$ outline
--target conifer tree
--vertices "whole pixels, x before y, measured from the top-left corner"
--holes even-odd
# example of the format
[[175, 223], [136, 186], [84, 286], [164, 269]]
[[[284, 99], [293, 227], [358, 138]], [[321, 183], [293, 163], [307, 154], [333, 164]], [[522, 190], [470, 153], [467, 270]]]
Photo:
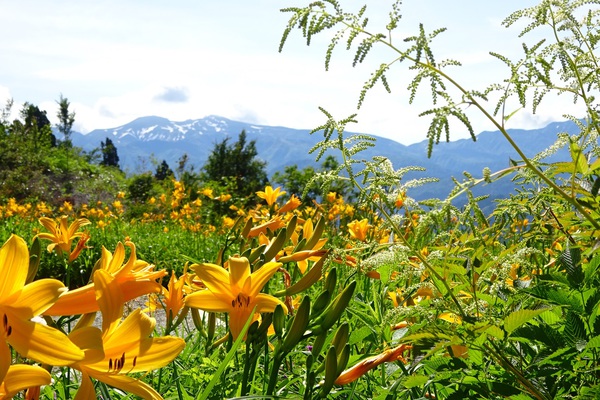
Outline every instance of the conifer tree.
[[112, 166], [116, 167], [120, 169], [119, 164], [119, 158], [116, 146], [115, 146], [108, 136], [105, 141], [101, 143], [101, 150], [103, 159], [99, 164], [106, 166]]

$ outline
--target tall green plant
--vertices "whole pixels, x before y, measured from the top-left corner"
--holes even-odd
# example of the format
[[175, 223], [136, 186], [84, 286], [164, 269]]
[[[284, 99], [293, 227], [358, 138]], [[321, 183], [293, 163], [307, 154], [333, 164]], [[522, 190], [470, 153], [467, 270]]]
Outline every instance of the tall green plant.
[[[478, 112], [495, 125], [521, 159], [503, 172], [486, 171], [483, 178], [460, 186], [444, 201], [428, 201], [419, 206], [405, 201], [405, 215], [396, 213], [394, 199], [412, 186], [424, 181], [402, 182], [406, 167], [396, 171], [387, 159], [360, 160], [356, 155], [373, 143], [368, 135], [344, 136], [346, 125], [356, 121], [356, 114], [338, 121], [323, 108], [327, 121], [312, 132], [322, 132], [325, 139], [314, 148], [319, 157], [332, 148], [342, 153], [342, 169], [360, 192], [363, 207], [375, 207], [394, 233], [390, 243], [366, 261], [387, 270], [386, 259], [404, 260], [393, 283], [398, 287], [400, 307], [387, 314], [392, 323], [404, 318], [410, 331], [398, 340], [413, 344], [413, 362], [382, 380], [379, 394], [409, 398], [434, 395], [438, 398], [500, 397], [549, 399], [559, 396], [586, 398], [598, 390], [596, 343], [598, 300], [594, 281], [598, 265], [594, 235], [600, 227], [597, 198], [600, 182], [598, 175], [598, 121], [596, 96], [600, 82], [597, 54], [599, 1], [541, 1], [539, 5], [514, 12], [502, 24], [508, 27], [524, 21], [523, 38], [534, 31], [546, 38], [523, 46], [523, 57], [515, 61], [496, 53], [489, 53], [508, 67], [508, 77], [483, 89], [469, 88], [452, 77], [451, 68], [461, 66], [457, 59], [437, 60], [433, 49], [436, 38], [446, 29], [427, 31], [422, 23], [417, 34], [392, 42], [393, 33], [400, 27], [400, 0], [393, 4], [388, 23], [380, 32], [369, 29], [366, 5], [355, 13], [345, 12], [338, 1], [327, 0], [281, 10], [291, 15], [280, 44], [281, 51], [293, 30], [299, 30], [310, 46], [312, 37], [334, 31], [325, 55], [325, 65], [328, 70], [334, 51], [341, 42], [354, 53], [353, 65], [361, 64], [375, 47], [385, 47], [391, 56], [365, 81], [358, 97], [359, 110], [368, 92], [379, 82], [391, 93], [387, 77], [392, 67], [403, 66], [412, 77], [407, 96], [410, 103], [428, 86], [432, 106], [419, 114], [432, 119], [427, 132], [429, 156], [442, 137], [449, 141], [452, 118], [466, 127], [475, 140], [469, 113]], [[528, 158], [507, 131], [505, 123], [514, 113], [509, 108], [512, 101], [534, 113], [549, 94], [567, 94], [576, 103], [583, 103], [583, 116], [564, 115], [578, 125], [581, 133], [570, 138], [560, 137], [555, 146], [537, 157]], [[499, 205], [491, 222], [477, 205], [478, 199], [470, 194], [470, 185], [491, 182], [511, 172], [528, 184], [525, 189]], [[543, 164], [543, 157], [562, 145], [568, 145], [571, 157], [562, 163]], [[464, 209], [455, 209], [449, 201], [459, 192], [466, 193], [470, 201]]]

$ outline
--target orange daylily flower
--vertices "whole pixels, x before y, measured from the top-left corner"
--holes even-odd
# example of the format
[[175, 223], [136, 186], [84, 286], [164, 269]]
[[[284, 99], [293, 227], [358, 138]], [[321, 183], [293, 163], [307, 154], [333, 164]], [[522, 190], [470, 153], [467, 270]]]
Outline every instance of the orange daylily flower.
[[3, 375], [1, 370], [0, 373], [0, 399], [10, 399], [17, 395], [20, 391], [37, 386], [39, 392], [39, 386], [50, 384], [51, 378], [49, 372], [42, 368], [34, 365], [17, 364], [8, 366]]
[[161, 308], [165, 310], [167, 317], [167, 326], [171, 325], [170, 324], [184, 307], [184, 302], [186, 287], [187, 274], [184, 272], [179, 278], [176, 276], [174, 271], [173, 271], [166, 290], [163, 286], [161, 294], [162, 294], [162, 300], [157, 299], [156, 296], [150, 298], [150, 304], [151, 308]]
[[[125, 246], [119, 242], [113, 255], [103, 246], [101, 258], [97, 264], [97, 268], [106, 271], [116, 279], [122, 294], [125, 302], [149, 293], [161, 293], [162, 285], [156, 281], [167, 274], [165, 270], [154, 271], [154, 266], [144, 261], [137, 259], [135, 245], [130, 242], [124, 243], [132, 250], [128, 260], [124, 265], [125, 253]], [[84, 314], [100, 310], [96, 298], [94, 284], [91, 283], [80, 288], [64, 293], [53, 306], [48, 309], [44, 314], [54, 316]]]
[[60, 281], [53, 279], [41, 279], [25, 285], [29, 264], [29, 254], [27, 246], [23, 239], [12, 234], [0, 250], [0, 307], [0, 376], [5, 375], [11, 358], [9, 344], [19, 353], [23, 356], [50, 365], [63, 366], [83, 358], [83, 352], [72, 343], [63, 333], [58, 330], [43, 324], [33, 322], [32, 318], [41, 314], [49, 308], [66, 288]]
[[255, 308], [253, 319], [258, 319], [259, 313], [268, 312], [273, 312], [277, 305], [281, 305], [287, 314], [287, 308], [283, 302], [273, 296], [260, 292], [269, 279], [275, 274], [282, 264], [278, 262], [268, 262], [251, 273], [250, 263], [246, 257], [231, 257], [228, 262], [229, 270], [217, 265], [207, 263], [195, 264], [190, 267], [204, 283], [208, 289], [195, 292], [187, 296], [185, 300], [185, 306], [201, 309], [210, 312], [224, 312], [229, 313], [229, 324], [234, 341], [238, 336]]
[[[85, 218], [78, 218], [69, 225], [68, 226], [68, 216], [62, 216], [56, 220], [46, 217], [39, 218], [39, 222], [50, 232], [43, 232], [38, 234], [37, 237], [41, 239], [46, 239], [53, 242], [46, 248], [50, 253], [54, 248], [58, 247], [58, 251], [62, 253], [70, 254], [70, 261], [76, 258], [76, 257], [82, 249], [79, 249], [76, 255], [71, 255], [72, 242], [76, 238], [82, 237], [87, 234], [77, 231], [83, 226], [91, 224], [89, 220]], [[85, 242], [89, 239], [89, 235], [87, 235], [83, 243], [85, 246]]]
[[129, 373], [145, 372], [163, 367], [172, 361], [185, 348], [185, 341], [177, 337], [150, 337], [154, 329], [156, 321], [137, 308], [122, 321], [124, 298], [117, 278], [105, 270], [99, 269], [94, 274], [95, 295], [102, 315], [102, 330], [92, 326], [83, 326], [76, 329], [69, 335], [72, 341], [85, 351], [85, 358], [69, 366], [82, 372], [82, 382], [74, 400], [97, 398], [90, 377], [146, 399], [162, 399], [162, 396], [146, 383], [127, 375]]
[[279, 216], [276, 217], [262, 224], [252, 228], [249, 232], [248, 237], [253, 237], [257, 236], [261, 234], [266, 234], [267, 229], [274, 231], [284, 226], [285, 226], [285, 222], [281, 220]]
[[278, 210], [277, 209], [277, 213], [282, 214], [286, 213], [287, 212], [292, 211], [300, 206], [302, 202], [301, 201], [295, 194], [292, 194], [292, 195], [288, 201]]
[[366, 241], [367, 236], [367, 232], [371, 226], [366, 218], [360, 221], [356, 220], [353, 221], [348, 224], [347, 225], [351, 237], [360, 241]]
[[391, 362], [399, 360], [406, 364], [406, 361], [403, 356], [404, 352], [410, 350], [413, 346], [405, 344], [403, 344], [391, 349], [389, 349], [380, 354], [363, 359], [350, 368], [343, 371], [335, 381], [335, 385], [344, 385], [353, 382], [365, 374], [372, 369], [385, 362]]

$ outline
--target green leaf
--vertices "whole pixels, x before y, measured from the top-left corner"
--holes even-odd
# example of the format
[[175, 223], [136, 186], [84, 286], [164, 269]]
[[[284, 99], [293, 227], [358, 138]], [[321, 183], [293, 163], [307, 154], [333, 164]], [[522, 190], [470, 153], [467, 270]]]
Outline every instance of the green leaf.
[[411, 375], [406, 378], [403, 382], [404, 387], [410, 389], [410, 388], [423, 386], [429, 381], [429, 377], [428, 376], [420, 375]]
[[586, 348], [588, 349], [600, 347], [600, 335], [593, 337], [587, 344]]
[[521, 310], [515, 311], [508, 315], [504, 321], [504, 327], [506, 331], [510, 334], [516, 329], [522, 326], [530, 320], [535, 317], [546, 311], [546, 309], [540, 309], [536, 310]]

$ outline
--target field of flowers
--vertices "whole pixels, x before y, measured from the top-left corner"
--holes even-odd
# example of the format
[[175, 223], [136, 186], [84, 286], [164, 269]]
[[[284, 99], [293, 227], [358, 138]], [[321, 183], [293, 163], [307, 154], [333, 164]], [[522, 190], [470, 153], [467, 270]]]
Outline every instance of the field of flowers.
[[[431, 107], [420, 115], [431, 118], [428, 153], [456, 121], [474, 133], [467, 112], [476, 111], [488, 119], [519, 156], [503, 171], [484, 170], [480, 179], [467, 172], [445, 199], [413, 200], [410, 190], [429, 181], [405, 179], [414, 166], [395, 169], [387, 158], [360, 159], [360, 151], [372, 145], [373, 137], [344, 134], [357, 115], [338, 120], [322, 108], [326, 122], [313, 131], [324, 136], [314, 149], [318, 161], [331, 150], [339, 156], [340, 164], [315, 176], [326, 194], [318, 201], [303, 203], [277, 186], [258, 191], [259, 205], [245, 209], [234, 194], [215, 194], [212, 188], [191, 189], [176, 180], [167, 191], [140, 204], [119, 192], [109, 201], [51, 207], [43, 203], [22, 204], [10, 199], [0, 205], [0, 335], [0, 398], [93, 399], [97, 398], [196, 399], [248, 398], [439, 399], [599, 399], [600, 372], [600, 122], [596, 97], [600, 86], [600, 68], [596, 53], [600, 11], [587, 1], [547, 1], [512, 14], [503, 22], [507, 26], [525, 20], [522, 36], [539, 29], [549, 40], [523, 46], [523, 59], [517, 61], [492, 53], [508, 67], [509, 77], [483, 90], [467, 89], [449, 76], [446, 68], [461, 64], [453, 60], [435, 61], [431, 42], [443, 29], [427, 33], [422, 24], [418, 34], [393, 43], [391, 34], [400, 22], [399, 2], [394, 3], [383, 35], [367, 30], [366, 8], [346, 14], [335, 0], [282, 10], [291, 14], [281, 42], [282, 48], [293, 30], [307, 39], [336, 30], [326, 53], [326, 66], [339, 42], [356, 49], [354, 64], [361, 63], [374, 46], [391, 51], [391, 62], [382, 64], [363, 85], [357, 108], [378, 81], [390, 90], [386, 76], [393, 64], [408, 63], [410, 102], [425, 80], [429, 83]], [[516, 112], [529, 106], [534, 112], [550, 92], [567, 93], [582, 106], [582, 117], [566, 116], [581, 129], [576, 135], [559, 134], [553, 147], [528, 159], [504, 125]], [[493, 211], [485, 213], [470, 189], [499, 179], [513, 179], [518, 190], [495, 202]], [[350, 205], [340, 193], [327, 192], [328, 184], [341, 179], [357, 192]], [[570, 150], [564, 160], [549, 163], [546, 158], [562, 147]]]
[[[211, 190], [202, 190], [203, 200], [187, 201], [186, 189], [175, 180], [171, 194], [148, 200], [154, 211], [137, 220], [123, 219], [122, 192], [109, 204], [82, 205], [76, 209], [67, 202], [55, 211], [43, 203], [18, 205], [13, 199], [0, 206], [3, 240], [1, 269], [7, 280], [2, 296], [3, 326], [7, 345], [4, 359], [10, 367], [5, 371], [4, 394], [11, 396], [27, 388], [27, 396], [61, 397], [92, 398], [96, 390], [114, 397], [115, 388], [147, 398], [172, 397], [188, 398], [204, 391], [204, 397], [217, 398], [243, 393], [247, 394], [268, 383], [267, 392], [298, 390], [298, 376], [282, 385], [281, 375], [299, 375], [297, 368], [286, 369], [287, 357], [298, 350], [299, 342], [306, 353], [311, 346], [317, 363], [324, 364], [314, 346], [322, 347], [331, 339], [330, 330], [339, 322], [358, 284], [364, 290], [380, 277], [373, 267], [362, 267], [357, 261], [369, 241], [388, 243], [389, 235], [372, 212], [355, 209], [334, 192], [327, 194], [323, 204], [303, 204], [293, 195], [285, 203], [279, 198], [286, 193], [269, 186], [257, 194], [265, 203], [250, 210], [235, 209], [239, 218], [224, 217], [221, 226], [201, 225], [202, 201], [229, 201], [231, 196], [212, 197]], [[350, 371], [338, 378], [350, 356], [348, 348], [338, 356], [345, 358], [333, 374], [342, 382], [357, 372]], [[350, 337], [347, 323], [339, 327], [346, 338], [337, 338], [339, 353]], [[269, 352], [273, 351], [270, 368], [255, 368]], [[408, 347], [394, 348], [393, 360], [401, 358]], [[245, 340], [247, 360], [241, 361], [240, 340]], [[219, 363], [225, 353], [236, 355], [230, 363]], [[216, 368], [241, 371], [217, 374]], [[310, 315], [310, 295], [316, 299]], [[151, 317], [159, 313], [161, 326]], [[396, 293], [387, 302], [397, 304]], [[157, 390], [150, 385], [159, 379]]]

